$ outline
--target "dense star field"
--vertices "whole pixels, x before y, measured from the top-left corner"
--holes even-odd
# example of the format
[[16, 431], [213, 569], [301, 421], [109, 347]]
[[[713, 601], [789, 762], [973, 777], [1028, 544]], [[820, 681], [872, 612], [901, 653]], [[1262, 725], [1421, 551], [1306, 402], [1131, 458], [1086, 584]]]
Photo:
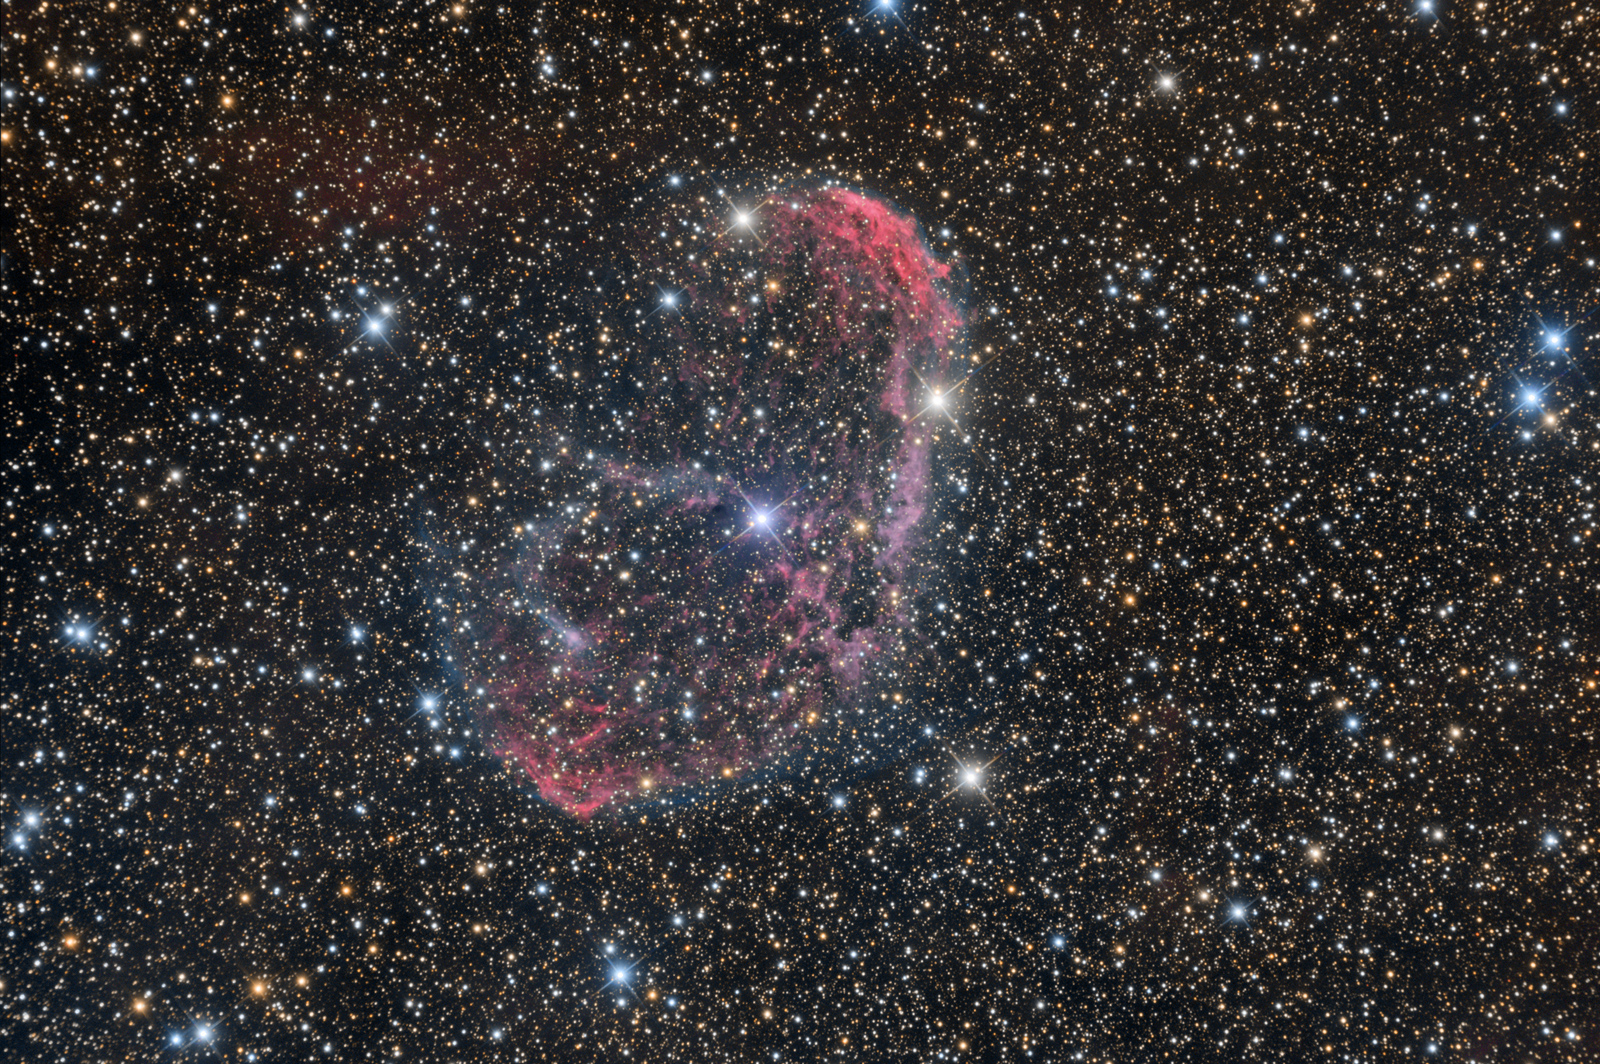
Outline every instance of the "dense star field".
[[28, 1061], [1583, 1061], [1600, 1041], [1598, 485], [1600, 481], [1600, 275], [1596, 269], [1599, 12], [1582, 3], [946, 5], [864, 0], [823, 4], [150, 6], [109, 0], [2, 6], [4, 427], [0, 1042]]

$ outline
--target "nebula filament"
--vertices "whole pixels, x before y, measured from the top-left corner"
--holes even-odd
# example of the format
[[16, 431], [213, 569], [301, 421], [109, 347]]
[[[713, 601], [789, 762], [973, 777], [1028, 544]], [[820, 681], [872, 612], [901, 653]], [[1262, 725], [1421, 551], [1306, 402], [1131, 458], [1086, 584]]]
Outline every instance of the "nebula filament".
[[544, 799], [579, 817], [777, 763], [910, 662], [916, 651], [915, 601], [933, 572], [927, 544], [935, 436], [950, 423], [941, 401], [958, 364], [962, 318], [948, 265], [934, 258], [913, 219], [878, 198], [842, 188], [794, 189], [738, 211], [731, 230], [684, 242], [665, 213], [640, 225], [633, 266], [659, 294], [613, 308], [605, 329], [622, 351], [599, 369], [615, 382], [608, 403], [547, 447], [531, 495], [544, 505], [491, 575], [487, 636], [478, 665], [497, 753], [525, 773]]

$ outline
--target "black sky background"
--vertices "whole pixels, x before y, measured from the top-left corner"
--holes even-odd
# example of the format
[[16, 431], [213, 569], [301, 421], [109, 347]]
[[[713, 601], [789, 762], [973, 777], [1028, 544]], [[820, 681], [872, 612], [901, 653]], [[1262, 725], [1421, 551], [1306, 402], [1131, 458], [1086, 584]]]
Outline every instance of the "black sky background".
[[[1596, 481], [1600, 479], [1600, 398], [1595, 395], [1595, 13], [1584, 5], [1111, 4], [1073, 7], [667, 4], [644, 8], [465, 4], [163, 7], [108, 3], [5, 7], [3, 329], [12, 356], [5, 396], [4, 954], [0, 1039], [30, 1060], [1587, 1060], [1596, 1029]], [[804, 767], [581, 823], [543, 804], [485, 749], [449, 634], [466, 609], [432, 560], [440, 544], [501, 543], [534, 500], [511, 440], [604, 394], [601, 328], [655, 289], [625, 252], [642, 202], [677, 176], [689, 211], [715, 214], [714, 188], [852, 186], [898, 204], [969, 281], [967, 349], [987, 364], [963, 390], [943, 467], [948, 493], [927, 544], [949, 592], [921, 669], [897, 691], [929, 731], [890, 743], [836, 733]], [[986, 768], [980, 793], [960, 786], [951, 754]]]

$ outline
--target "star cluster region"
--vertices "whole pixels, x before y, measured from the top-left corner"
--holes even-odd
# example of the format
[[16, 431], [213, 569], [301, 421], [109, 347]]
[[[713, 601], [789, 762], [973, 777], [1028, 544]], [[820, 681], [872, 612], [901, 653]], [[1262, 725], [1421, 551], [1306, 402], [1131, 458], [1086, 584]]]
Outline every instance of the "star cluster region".
[[[1587, 1060], [1596, 1029], [1596, 481], [1596, 15], [1583, 4], [1444, 3], [1001, 6], [838, 4], [155, 6], [8, 2], [0, 83], [6, 225], [0, 317], [13, 358], [4, 396], [4, 953], [0, 1037], [30, 1060], [1459, 1060]], [[920, 582], [868, 685], [822, 710], [807, 756], [756, 773], [734, 750], [723, 781], [578, 819], [539, 798], [492, 742], [473, 582], [550, 511], [595, 495], [581, 464], [628, 451], [634, 428], [618, 397], [656, 380], [664, 335], [722, 337], [691, 282], [710, 257], [738, 283], [772, 233], [771, 194], [870, 196], [919, 222], [923, 251], [966, 285], [947, 378], [920, 381], [905, 431], [927, 430], [931, 503], [914, 545]], [[682, 451], [711, 448], [712, 412], [689, 409]], [[846, 437], [879, 413], [828, 408]], [[863, 520], [861, 558], [888, 547], [882, 528]], [[639, 218], [669, 207], [647, 255]]]

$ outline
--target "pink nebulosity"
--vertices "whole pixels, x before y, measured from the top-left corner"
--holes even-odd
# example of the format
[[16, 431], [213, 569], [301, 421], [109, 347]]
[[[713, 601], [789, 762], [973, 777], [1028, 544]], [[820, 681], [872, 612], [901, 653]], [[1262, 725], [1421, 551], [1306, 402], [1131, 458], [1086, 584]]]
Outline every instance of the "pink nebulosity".
[[963, 318], [946, 291], [949, 268], [932, 257], [913, 219], [879, 199], [836, 187], [773, 195], [758, 212], [759, 239], [702, 244], [692, 259], [661, 261], [657, 250], [640, 250], [643, 264], [670, 275], [689, 297], [686, 312], [654, 321], [629, 351], [630, 388], [614, 396], [612, 426], [595, 425], [596, 450], [567, 449], [546, 461], [539, 486], [551, 515], [531, 524], [516, 556], [504, 564], [484, 666], [499, 753], [526, 772], [545, 799], [578, 816], [771, 764], [797, 749], [799, 735], [863, 697], [872, 683], [899, 675], [917, 651], [911, 606], [925, 579], [917, 532], [929, 507], [932, 426], [922, 417], [929, 383], [946, 380]]
[[[788, 226], [780, 205], [777, 241], [799, 248], [811, 241], [811, 268], [826, 284], [833, 298], [830, 354], [837, 358], [848, 345], [861, 346], [877, 323], [871, 299], [878, 299], [891, 315], [889, 359], [880, 407], [904, 423], [914, 414], [914, 370], [927, 367], [939, 375], [948, 367], [948, 352], [962, 325], [961, 314], [934, 282], [947, 279], [951, 267], [933, 260], [913, 220], [882, 201], [846, 189], [832, 189], [792, 203]], [[892, 565], [907, 546], [907, 536], [924, 515], [929, 447], [927, 434], [912, 433], [900, 439], [898, 479], [890, 503], [890, 517], [881, 533], [889, 546], [888, 554], [878, 559], [879, 566]], [[939, 353], [930, 365], [924, 359], [929, 349]]]

